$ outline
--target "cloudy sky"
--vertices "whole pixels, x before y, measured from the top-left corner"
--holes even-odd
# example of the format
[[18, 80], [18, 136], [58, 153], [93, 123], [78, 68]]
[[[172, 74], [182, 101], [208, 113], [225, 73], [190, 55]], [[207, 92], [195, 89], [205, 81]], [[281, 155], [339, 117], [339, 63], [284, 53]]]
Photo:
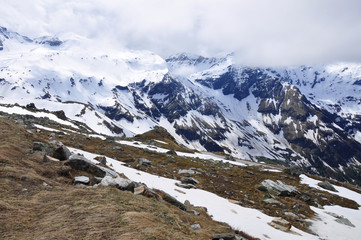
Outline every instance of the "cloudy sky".
[[229, 52], [235, 52], [239, 61], [244, 64], [251, 65], [279, 65], [325, 63], [342, 61], [361, 62], [361, 0], [219, 0], [34, 0], [30, 1], [18, 0], [0, 0], [0, 25], [4, 26], [31, 37], [36, 37], [42, 35], [56, 35], [61, 36], [70, 32], [99, 42], [109, 47], [116, 48], [147, 49], [155, 52], [164, 57], [181, 52], [190, 52], [208, 56], [215, 56]]

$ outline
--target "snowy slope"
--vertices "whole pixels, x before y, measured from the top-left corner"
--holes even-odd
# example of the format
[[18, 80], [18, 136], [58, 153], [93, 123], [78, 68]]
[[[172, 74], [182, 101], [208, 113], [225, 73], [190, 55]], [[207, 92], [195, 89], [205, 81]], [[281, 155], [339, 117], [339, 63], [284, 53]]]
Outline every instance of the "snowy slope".
[[[312, 229], [318, 236], [304, 232], [294, 227], [292, 227], [290, 232], [283, 232], [272, 227], [268, 224], [273, 218], [256, 209], [248, 208], [232, 203], [228, 200], [207, 191], [199, 189], [186, 189], [175, 186], [179, 181], [158, 176], [124, 166], [123, 163], [111, 158], [107, 157], [107, 165], [116, 171], [123, 174], [128, 178], [133, 181], [144, 183], [149, 187], [162, 190], [174, 197], [181, 202], [188, 200], [192, 205], [205, 207], [214, 220], [228, 223], [232, 228], [241, 230], [253, 236], [263, 240], [272, 239], [277, 240], [300, 239], [315, 240], [320, 238], [332, 240], [345, 239], [355, 240], [359, 238], [361, 226], [360, 209], [356, 210], [344, 208], [337, 206], [328, 206], [324, 209], [312, 208], [317, 214], [312, 220]], [[360, 203], [361, 199], [361, 195], [357, 193], [342, 187], [337, 187], [340, 196], [350, 198]], [[352, 227], [336, 222], [334, 217], [330, 216], [327, 212], [346, 217], [356, 226]], [[301, 175], [302, 183], [307, 184], [313, 187], [317, 187], [317, 181], [306, 176]], [[87, 159], [93, 159], [99, 155], [76, 149], [71, 149], [75, 153], [83, 154]], [[193, 157], [199, 157], [199, 154], [194, 154]], [[93, 160], [95, 164], [98, 161]]]
[[[24, 107], [33, 102], [39, 112], [42, 108], [51, 112], [63, 110], [67, 119], [73, 124], [78, 122], [85, 124], [89, 130], [89, 134], [98, 134], [122, 136], [132, 136], [146, 132], [157, 126], [163, 126], [182, 145], [202, 151], [225, 152], [235, 157], [257, 161], [275, 161], [290, 165], [295, 164], [303, 167], [307, 171], [347, 181], [361, 181], [354, 176], [359, 176], [361, 157], [360, 146], [361, 127], [360, 90], [361, 65], [351, 64], [276, 69], [250, 68], [235, 64], [232, 54], [219, 58], [207, 58], [190, 54], [178, 54], [165, 60], [152, 52], [111, 49], [73, 34], [63, 34], [56, 37], [42, 37], [31, 39], [1, 27], [0, 38], [4, 49], [0, 53], [0, 102], [3, 106], [1, 111], [14, 111], [14, 103]], [[11, 104], [10, 108], [4, 108], [6, 104]]]

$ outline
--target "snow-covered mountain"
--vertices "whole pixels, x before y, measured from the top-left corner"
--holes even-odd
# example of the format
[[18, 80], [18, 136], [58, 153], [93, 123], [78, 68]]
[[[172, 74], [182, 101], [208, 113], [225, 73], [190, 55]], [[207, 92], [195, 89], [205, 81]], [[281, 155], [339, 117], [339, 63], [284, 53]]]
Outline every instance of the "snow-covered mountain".
[[86, 40], [74, 35], [58, 37], [43, 37], [32, 39], [0, 27], [0, 103], [9, 108], [16, 104], [24, 107], [33, 102], [37, 109], [45, 109], [49, 111], [64, 111], [65, 115], [64, 120], [84, 123], [90, 131], [106, 135], [131, 136], [148, 131], [157, 126], [162, 126], [182, 145], [202, 151], [224, 152], [235, 157], [263, 161], [271, 161], [283, 164], [298, 165], [311, 172], [361, 184], [360, 172], [361, 166], [361, 65], [353, 64], [342, 64], [321, 66], [267, 69], [263, 68], [252, 68], [236, 65], [232, 53], [222, 58], [209, 58], [188, 54], [178, 54], [165, 60], [151, 52], [112, 49], [108, 50], [89, 44]]

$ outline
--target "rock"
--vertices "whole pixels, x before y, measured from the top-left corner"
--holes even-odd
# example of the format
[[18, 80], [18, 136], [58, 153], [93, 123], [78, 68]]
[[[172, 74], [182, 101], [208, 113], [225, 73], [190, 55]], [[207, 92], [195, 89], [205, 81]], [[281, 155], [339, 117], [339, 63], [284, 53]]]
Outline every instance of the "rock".
[[138, 161], [139, 162], [136, 167], [144, 166], [146, 167], [150, 167], [152, 166], [152, 162], [149, 160], [145, 158], [139, 158]]
[[145, 196], [149, 198], [154, 198], [160, 202], [161, 202], [163, 201], [162, 197], [152, 190], [147, 187], [148, 186], [142, 185], [141, 186], [134, 188], [134, 194], [137, 195], [141, 195]]
[[196, 189], [196, 186], [195, 186], [191, 184], [182, 184], [176, 183], [175, 185], [182, 188], [189, 189]]
[[352, 227], [355, 227], [355, 225], [350, 222], [347, 218], [342, 217], [335, 220], [335, 221], [342, 224]]
[[85, 176], [78, 176], [73, 179], [74, 184], [84, 184], [86, 185], [90, 183], [90, 181], [89, 177]]
[[262, 182], [257, 188], [258, 190], [268, 192], [273, 193], [279, 196], [289, 196], [293, 197], [297, 195], [295, 194], [299, 194], [299, 191], [294, 187], [283, 183], [282, 181], [278, 180], [276, 182], [269, 179], [263, 181]]
[[194, 210], [193, 210], [188, 211], [194, 214], [194, 215], [199, 216], [200, 214], [200, 213]]
[[283, 170], [284, 173], [292, 175], [297, 176], [301, 175], [303, 172], [302, 168], [301, 168], [297, 166], [291, 166]]
[[188, 201], [190, 200], [185, 200], [184, 203], [185, 206], [188, 207], [192, 206], [192, 204]]
[[70, 150], [65, 146], [63, 145], [61, 146], [56, 149], [55, 150], [51, 155], [53, 157], [58, 159], [62, 161], [65, 160], [69, 159], [70, 155], [71, 157], [71, 153]]
[[311, 198], [309, 196], [305, 195], [301, 195], [298, 199], [304, 202], [306, 202], [306, 203], [311, 201]]
[[192, 185], [196, 184], [199, 184], [199, 181], [191, 177], [181, 177], [181, 182], [184, 184], [194, 184]]
[[327, 181], [322, 181], [324, 182], [319, 182], [318, 185], [319, 186], [323, 188], [331, 191], [338, 192], [334, 187], [334, 186]]
[[266, 199], [262, 201], [268, 204], [275, 204], [282, 205], [284, 204], [279, 201], [275, 199], [270, 199], [272, 198], [268, 199]]
[[132, 180], [126, 179], [120, 177], [114, 178], [110, 176], [106, 176], [101, 180], [100, 185], [104, 186], [108, 186], [115, 187], [121, 190], [130, 190], [128, 191], [134, 190], [134, 185]]
[[119, 174], [112, 170], [108, 168], [101, 166], [97, 166], [98, 168], [106, 172], [106, 176], [107, 175], [111, 176], [115, 178], [120, 177]]
[[99, 156], [97, 157], [93, 158], [101, 163], [100, 164], [106, 165], [107, 161], [105, 156]]
[[282, 231], [287, 232], [290, 230], [292, 225], [286, 220], [282, 218], [278, 217], [276, 218], [274, 218], [271, 223], [268, 224], [273, 227]]
[[97, 177], [93, 177], [92, 180], [93, 183], [96, 184], [100, 184], [103, 178]]
[[194, 230], [201, 229], [201, 228], [200, 224], [193, 224], [192, 226], [191, 224], [191, 228]]
[[67, 120], [67, 118], [63, 110], [59, 110], [61, 111], [57, 111], [53, 112], [53, 114], [62, 120]]
[[295, 214], [291, 212], [285, 212], [284, 214], [287, 216], [291, 217], [295, 219], [299, 219], [299, 217]]
[[246, 172], [250, 175], [254, 175], [254, 172], [250, 171], [248, 171]]
[[33, 145], [33, 151], [45, 151], [45, 144], [41, 142], [34, 142]]
[[59, 162], [61, 160], [52, 157], [45, 154], [43, 158], [43, 162], [51, 162], [51, 161], [55, 162]]
[[211, 236], [212, 240], [222, 240], [220, 239], [227, 240], [236, 240], [236, 238], [235, 234], [231, 233], [223, 233], [221, 234], [214, 234]]
[[101, 177], [102, 178], [106, 176], [107, 174], [107, 172], [103, 169], [93, 163], [89, 160], [84, 157], [79, 155], [74, 154], [70, 156], [68, 161], [64, 163], [66, 164], [65, 165], [69, 166], [74, 169], [84, 171], [94, 175], [97, 177]]
[[170, 204], [179, 208], [182, 210], [186, 211], [187, 210], [187, 206], [179, 201], [178, 200], [167, 193], [163, 191], [156, 189], [154, 189], [154, 193], [155, 191], [160, 197], [161, 195], [162, 199]]
[[195, 174], [195, 171], [189, 169], [189, 170], [184, 169], [180, 169], [178, 172], [178, 174], [186, 174], [191, 175]]

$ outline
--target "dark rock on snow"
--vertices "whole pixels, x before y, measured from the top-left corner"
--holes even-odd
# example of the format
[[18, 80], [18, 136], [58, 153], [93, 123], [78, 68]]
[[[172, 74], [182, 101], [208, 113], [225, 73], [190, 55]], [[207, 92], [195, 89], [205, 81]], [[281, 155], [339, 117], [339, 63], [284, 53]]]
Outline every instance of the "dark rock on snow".
[[319, 186], [323, 188], [331, 191], [338, 192], [334, 187], [332, 184], [327, 181], [322, 181], [324, 182], [319, 182], [318, 185]]
[[258, 190], [266, 192], [273, 193], [279, 196], [289, 196], [293, 197], [300, 193], [299, 192], [295, 187], [286, 184], [279, 180], [276, 181], [276, 182], [269, 179], [262, 181], [261, 183], [257, 188]]

